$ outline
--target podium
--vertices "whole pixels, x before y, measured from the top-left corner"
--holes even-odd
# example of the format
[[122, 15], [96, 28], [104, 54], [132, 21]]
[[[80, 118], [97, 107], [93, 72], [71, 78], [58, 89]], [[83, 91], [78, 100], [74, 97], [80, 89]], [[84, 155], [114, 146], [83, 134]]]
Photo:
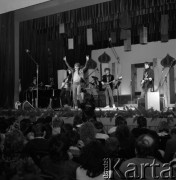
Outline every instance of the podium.
[[161, 111], [160, 110], [160, 96], [159, 92], [147, 92], [147, 93], [145, 97], [145, 109], [148, 110], [148, 109], [153, 108], [155, 110]]

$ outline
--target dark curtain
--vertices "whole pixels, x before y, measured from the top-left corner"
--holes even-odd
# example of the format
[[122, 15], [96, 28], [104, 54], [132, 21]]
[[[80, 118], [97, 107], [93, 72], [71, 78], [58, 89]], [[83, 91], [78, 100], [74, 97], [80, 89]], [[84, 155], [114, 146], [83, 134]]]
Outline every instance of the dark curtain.
[[[75, 41], [73, 50], [68, 50], [68, 37], [64, 34], [58, 34], [56, 37], [57, 29], [50, 29], [50, 28], [43, 30], [38, 30], [34, 29], [32, 21], [28, 21], [20, 23], [20, 76], [22, 88], [22, 96], [24, 101], [26, 92], [29, 88], [31, 83], [32, 83], [33, 77], [36, 77], [36, 65], [32, 60], [30, 56], [39, 64], [39, 83], [43, 82], [45, 85], [49, 83], [49, 77], [53, 77], [57, 88], [57, 70], [66, 69], [66, 66], [63, 60], [63, 57], [66, 56], [70, 65], [73, 67], [75, 62], [80, 62], [81, 66], [85, 64], [86, 55], [90, 55], [91, 51], [91, 47], [89, 47], [85, 44], [79, 44]], [[29, 50], [29, 53], [26, 53], [26, 50]]]
[[12, 12], [8, 13], [0, 15], [0, 107], [6, 108], [10, 108], [13, 107], [14, 97], [14, 14], [15, 13]]
[[[39, 83], [43, 81], [43, 84], [48, 84], [49, 78], [49, 77], [53, 77], [55, 82], [57, 83], [57, 70], [59, 69], [63, 69], [64, 67], [63, 61], [61, 60], [65, 54], [64, 49], [64, 44], [63, 37], [61, 36], [56, 40], [50, 40], [48, 37], [48, 32], [43, 33], [39, 31], [35, 31], [33, 28], [31, 21], [27, 21], [20, 24], [20, 76], [22, 87], [23, 94], [27, 90], [32, 82], [33, 77], [36, 77], [36, 66], [34, 62], [32, 61], [31, 56], [39, 65]], [[29, 50], [29, 53], [26, 53], [26, 50]]]

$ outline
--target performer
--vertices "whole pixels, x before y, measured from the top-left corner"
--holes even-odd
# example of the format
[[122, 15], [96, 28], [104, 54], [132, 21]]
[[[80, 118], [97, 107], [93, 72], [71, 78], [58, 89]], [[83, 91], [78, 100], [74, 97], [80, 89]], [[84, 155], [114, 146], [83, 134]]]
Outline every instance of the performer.
[[80, 63], [75, 63], [74, 68], [70, 67], [70, 66], [67, 61], [65, 56], [63, 59], [65, 62], [68, 68], [69, 69], [70, 69], [72, 73], [73, 85], [73, 100], [75, 109], [78, 109], [78, 105], [77, 100], [79, 100], [81, 104], [83, 101], [83, 100], [81, 96], [81, 80], [82, 80], [84, 75], [84, 71], [87, 67], [88, 59], [89, 61], [89, 56], [86, 56], [86, 63], [84, 67], [82, 68], [80, 68]]
[[155, 91], [154, 90], [154, 72], [152, 68], [151, 70], [150, 64], [149, 62], [145, 62], [144, 64], [144, 68], [143, 79], [141, 82], [143, 93], [142, 91], [141, 95], [143, 98], [147, 92]]
[[109, 98], [111, 102], [111, 103], [113, 107], [113, 108], [117, 108], [116, 107], [114, 103], [113, 93], [112, 89], [113, 87], [113, 83], [115, 80], [114, 81], [114, 76], [110, 74], [110, 70], [109, 68], [105, 68], [104, 73], [105, 71], [105, 75], [103, 75], [102, 80], [102, 84], [105, 88], [106, 103], [106, 107], [104, 108], [109, 108], [110, 106]]
[[98, 89], [99, 88], [98, 85], [99, 87], [98, 82], [98, 78], [94, 76], [92, 76], [92, 79], [94, 79], [90, 82], [91, 88]]
[[68, 69], [67, 72], [67, 76], [63, 81], [61, 87], [61, 91], [60, 95], [62, 106], [65, 104], [65, 100], [67, 101], [67, 105], [70, 106], [71, 106], [71, 86], [72, 74], [71, 70]]
[[33, 77], [33, 80], [30, 86], [32, 88], [36, 88], [37, 86], [37, 78], [35, 77]]
[[54, 78], [52, 77], [50, 77], [49, 80], [49, 84], [51, 88], [54, 88], [55, 86], [54, 82]]

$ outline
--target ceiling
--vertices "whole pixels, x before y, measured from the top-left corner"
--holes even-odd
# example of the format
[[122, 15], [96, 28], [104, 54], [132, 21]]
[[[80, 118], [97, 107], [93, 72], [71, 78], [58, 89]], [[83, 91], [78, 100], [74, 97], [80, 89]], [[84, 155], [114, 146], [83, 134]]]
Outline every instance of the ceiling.
[[[111, 0], [50, 0], [50, 1], [33, 6], [32, 6], [15, 11], [15, 19], [18, 21], [23, 21], [37, 18], [54, 14], [79, 8], [89, 6], [91, 5], [106, 2]], [[18, 1], [16, 0], [10, 0], [13, 1]], [[22, 0], [17, 0], [20, 1], [24, 1]], [[5, 1], [7, 0], [2, 0]]]
[[[49, 1], [51, 0], [0, 0], [0, 14], [6, 13], [7, 12], [12, 11], [23, 8], [38, 4]], [[63, 0], [58, 0], [61, 1]]]

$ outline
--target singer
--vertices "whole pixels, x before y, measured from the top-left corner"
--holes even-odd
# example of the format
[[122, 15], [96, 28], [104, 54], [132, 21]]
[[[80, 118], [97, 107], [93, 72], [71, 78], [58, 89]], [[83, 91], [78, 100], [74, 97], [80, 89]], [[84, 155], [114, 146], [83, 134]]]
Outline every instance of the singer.
[[82, 68], [80, 68], [80, 63], [75, 63], [74, 68], [70, 67], [70, 66], [67, 61], [65, 56], [63, 59], [65, 62], [68, 68], [69, 69], [70, 69], [72, 73], [73, 89], [73, 98], [74, 108], [77, 109], [78, 109], [78, 103], [77, 101], [78, 99], [81, 104], [83, 101], [81, 94], [81, 81], [82, 81], [84, 76], [84, 72], [87, 67], [88, 62], [89, 60], [89, 56], [86, 56], [86, 63], [84, 67]]

